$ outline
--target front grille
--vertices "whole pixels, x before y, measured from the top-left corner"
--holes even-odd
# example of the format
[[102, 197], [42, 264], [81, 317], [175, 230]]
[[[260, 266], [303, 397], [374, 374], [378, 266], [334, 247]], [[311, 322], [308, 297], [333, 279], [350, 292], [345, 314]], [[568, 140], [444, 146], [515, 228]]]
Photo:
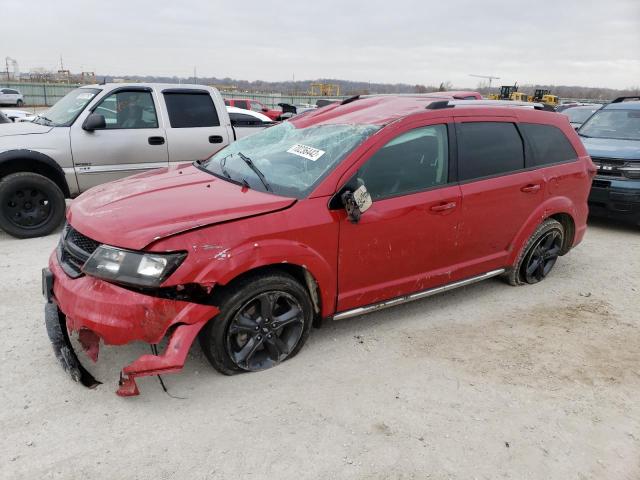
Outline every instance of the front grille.
[[67, 223], [62, 232], [61, 238], [58, 245], [57, 251], [59, 263], [66, 274], [72, 278], [77, 278], [83, 275], [82, 268], [85, 263], [91, 255], [101, 244], [98, 242], [84, 235], [76, 230]]
[[67, 242], [69, 242], [86, 252], [90, 255], [100, 246], [100, 243], [94, 240], [87, 237], [76, 230], [69, 226], [68, 227], [68, 232], [66, 238]]
[[624, 177], [623, 171], [618, 169], [626, 163], [624, 160], [620, 160], [604, 158], [597, 158], [592, 158], [592, 159], [597, 168], [597, 175], [601, 176], [614, 177]]

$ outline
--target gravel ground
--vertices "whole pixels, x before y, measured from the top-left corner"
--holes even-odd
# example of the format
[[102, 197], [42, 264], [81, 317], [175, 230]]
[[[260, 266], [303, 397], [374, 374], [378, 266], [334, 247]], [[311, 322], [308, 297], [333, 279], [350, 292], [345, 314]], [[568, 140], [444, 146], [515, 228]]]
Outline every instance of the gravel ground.
[[119, 368], [149, 350], [142, 344], [102, 349], [100, 362], [90, 368], [106, 383], [91, 391], [67, 379], [55, 360], [43, 326], [43, 300], [40, 293], [40, 272], [58, 236], [19, 241], [0, 233], [0, 316], [4, 329], [0, 342], [3, 368], [0, 386], [0, 477], [10, 479], [88, 478], [189, 479], [247, 478], [482, 479], [639, 479], [640, 471], [640, 230], [608, 223], [593, 222], [582, 245], [558, 262], [552, 275], [540, 285], [514, 288], [494, 279], [450, 293], [313, 330], [308, 344], [295, 359], [269, 371], [226, 378], [210, 368], [196, 344], [182, 374], [164, 376], [171, 398], [153, 376], [139, 381], [142, 396], [125, 400], [114, 395]]

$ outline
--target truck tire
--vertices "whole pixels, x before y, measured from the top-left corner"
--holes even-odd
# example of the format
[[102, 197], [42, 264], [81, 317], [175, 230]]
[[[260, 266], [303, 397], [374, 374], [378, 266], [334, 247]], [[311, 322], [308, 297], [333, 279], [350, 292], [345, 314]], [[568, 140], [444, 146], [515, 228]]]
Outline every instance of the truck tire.
[[44, 176], [29, 172], [21, 172], [8, 175], [0, 180], [0, 228], [9, 234], [17, 238], [32, 238], [47, 235], [60, 225], [64, 219], [66, 206], [64, 194], [55, 182]]

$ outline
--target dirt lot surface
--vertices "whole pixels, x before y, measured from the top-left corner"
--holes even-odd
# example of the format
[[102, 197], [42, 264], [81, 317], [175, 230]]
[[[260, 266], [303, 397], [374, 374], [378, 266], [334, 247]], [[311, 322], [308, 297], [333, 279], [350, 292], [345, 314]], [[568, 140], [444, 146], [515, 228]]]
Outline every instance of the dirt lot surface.
[[144, 344], [102, 349], [99, 363], [89, 367], [104, 384], [90, 391], [66, 378], [54, 357], [43, 325], [43, 300], [40, 293], [40, 272], [57, 240], [57, 236], [18, 241], [0, 233], [0, 318], [2, 322], [0, 402], [0, 477], [10, 479], [136, 478], [140, 479], [297, 478], [430, 479], [639, 479], [640, 473], [640, 230], [602, 222], [593, 223], [583, 244], [559, 261], [550, 277], [539, 285], [515, 288], [494, 280], [366, 316], [333, 323], [313, 332], [307, 345], [296, 358], [270, 371], [226, 378], [212, 370], [195, 344], [183, 373], [163, 376], [172, 398], [163, 391], [156, 376], [140, 380], [141, 397], [124, 399], [114, 395], [119, 368], [149, 350]]

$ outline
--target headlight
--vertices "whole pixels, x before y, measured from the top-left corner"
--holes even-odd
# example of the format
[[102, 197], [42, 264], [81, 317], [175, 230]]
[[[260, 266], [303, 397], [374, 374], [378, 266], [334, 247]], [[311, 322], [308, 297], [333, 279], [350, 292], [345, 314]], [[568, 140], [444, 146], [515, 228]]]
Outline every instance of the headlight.
[[173, 253], [155, 253], [130, 251], [106, 245], [101, 245], [94, 252], [84, 265], [83, 270], [86, 274], [118, 283], [135, 286], [146, 287], [158, 287], [182, 262], [187, 254], [183, 252]]

